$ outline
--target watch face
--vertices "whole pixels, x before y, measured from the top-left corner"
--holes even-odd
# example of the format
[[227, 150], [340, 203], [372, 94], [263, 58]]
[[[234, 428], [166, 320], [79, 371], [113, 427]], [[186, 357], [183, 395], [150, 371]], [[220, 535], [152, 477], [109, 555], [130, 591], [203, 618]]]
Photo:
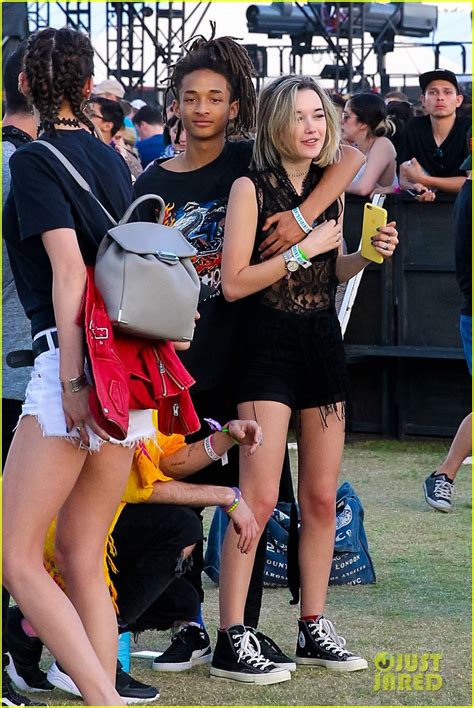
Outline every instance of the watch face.
[[288, 271], [290, 272], [294, 272], [299, 269], [299, 265], [296, 260], [289, 260], [286, 265]]

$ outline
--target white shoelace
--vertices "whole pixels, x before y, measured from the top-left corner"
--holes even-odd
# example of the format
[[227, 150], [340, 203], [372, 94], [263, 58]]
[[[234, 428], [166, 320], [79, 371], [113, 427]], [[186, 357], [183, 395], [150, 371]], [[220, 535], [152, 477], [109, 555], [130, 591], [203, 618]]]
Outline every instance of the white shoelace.
[[451, 502], [453, 490], [453, 485], [448, 481], [440, 478], [435, 480], [434, 496], [444, 499]]
[[253, 632], [246, 630], [244, 633], [231, 635], [235, 648], [238, 649], [238, 661], [244, 660], [256, 668], [263, 670], [269, 668], [273, 663], [267, 659], [262, 655], [259, 641]]
[[339, 656], [350, 655], [350, 652], [345, 649], [346, 641], [344, 637], [338, 635], [332, 622], [324, 617], [321, 617], [317, 622], [313, 623], [310, 629], [312, 636], [318, 638], [321, 646], [339, 655]]

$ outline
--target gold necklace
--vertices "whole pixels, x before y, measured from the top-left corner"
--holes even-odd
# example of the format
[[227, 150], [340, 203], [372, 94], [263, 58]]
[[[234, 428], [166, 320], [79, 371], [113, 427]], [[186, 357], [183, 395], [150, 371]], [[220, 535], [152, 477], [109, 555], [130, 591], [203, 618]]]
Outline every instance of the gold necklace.
[[301, 172], [293, 173], [291, 173], [287, 171], [287, 176], [291, 178], [296, 178], [305, 177], [309, 172], [310, 168], [308, 167], [305, 171]]

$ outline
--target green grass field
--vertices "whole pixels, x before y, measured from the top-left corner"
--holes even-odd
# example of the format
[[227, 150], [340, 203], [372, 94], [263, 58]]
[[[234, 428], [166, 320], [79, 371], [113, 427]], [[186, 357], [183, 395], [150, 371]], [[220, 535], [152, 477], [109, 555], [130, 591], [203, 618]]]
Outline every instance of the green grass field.
[[[458, 475], [453, 513], [445, 515], [431, 510], [423, 499], [422, 482], [447, 452], [446, 441], [390, 441], [353, 438], [346, 446], [341, 481], [349, 480], [359, 493], [365, 508], [365, 524], [378, 582], [372, 586], [330, 588], [326, 613], [335, 622], [340, 634], [346, 637], [350, 648], [368, 659], [369, 670], [345, 675], [321, 669], [298, 669], [290, 682], [270, 687], [246, 687], [222, 680], [208, 679], [206, 667], [179, 674], [161, 674], [150, 671], [149, 662], [132, 659], [132, 673], [137, 678], [160, 687], [159, 705], [407, 705], [471, 705], [471, 469], [464, 465]], [[442, 655], [439, 668], [442, 684], [437, 690], [407, 690], [406, 683], [397, 690], [377, 690], [374, 658], [380, 651], [392, 655], [433, 653]], [[265, 590], [260, 629], [272, 636], [290, 655], [295, 649], [297, 609], [288, 605], [289, 593], [283, 589]], [[211, 638], [215, 636], [217, 613], [217, 589], [205, 578], [206, 599], [204, 611]], [[164, 650], [168, 642], [168, 634], [148, 632], [139, 637], [138, 649]], [[74, 705], [65, 693], [37, 694], [51, 705]], [[422, 676], [416, 688], [427, 689]]]

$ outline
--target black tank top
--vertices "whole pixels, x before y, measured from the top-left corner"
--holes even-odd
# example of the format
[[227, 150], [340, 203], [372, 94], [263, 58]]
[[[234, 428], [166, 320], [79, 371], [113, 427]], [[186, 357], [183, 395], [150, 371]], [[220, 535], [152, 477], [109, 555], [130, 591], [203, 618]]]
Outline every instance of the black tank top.
[[[338, 251], [335, 249], [310, 259], [313, 265], [307, 269], [301, 268], [259, 292], [259, 302], [273, 308], [299, 315], [310, 315], [316, 311], [334, 308], [336, 290], [338, 283], [335, 270]], [[313, 164], [303, 184], [302, 194], [298, 195], [285, 170], [281, 167], [276, 170], [268, 170], [261, 172], [252, 169], [247, 175], [255, 185], [258, 205], [258, 218], [256, 239], [251, 262], [255, 264], [260, 262], [259, 246], [270, 233], [262, 231], [266, 218], [278, 212], [290, 210], [300, 205], [316, 186], [324, 170]], [[331, 219], [337, 219], [341, 210], [341, 204], [338, 199], [318, 219], [318, 223]]]

